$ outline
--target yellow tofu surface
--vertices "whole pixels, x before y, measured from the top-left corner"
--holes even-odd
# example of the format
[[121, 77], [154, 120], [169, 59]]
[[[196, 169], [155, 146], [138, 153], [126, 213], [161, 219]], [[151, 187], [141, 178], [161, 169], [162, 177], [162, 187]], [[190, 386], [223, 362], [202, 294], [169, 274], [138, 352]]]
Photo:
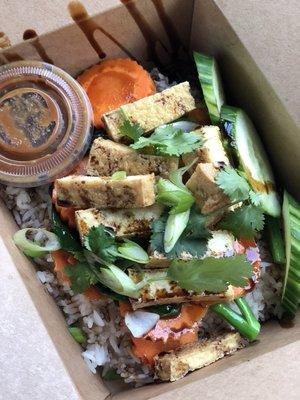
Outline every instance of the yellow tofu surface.
[[247, 342], [243, 339], [239, 333], [235, 332], [227, 332], [215, 338], [199, 340], [198, 342], [189, 344], [165, 354], [162, 354], [155, 357], [155, 368], [156, 378], [157, 378], [163, 381], [175, 381], [186, 375], [187, 373], [206, 366], [222, 358], [227, 355], [231, 354], [245, 346]]
[[122, 210], [112, 209], [104, 209], [100, 210], [96, 208], [76, 211], [76, 222], [79, 233], [82, 240], [88, 233], [91, 228], [103, 225], [114, 230], [117, 237], [124, 237], [136, 235], [145, 235], [150, 233], [151, 229], [151, 223], [160, 217], [163, 209], [160, 205], [153, 205], [153, 206], [137, 209], [126, 209]]
[[129, 147], [125, 145], [101, 138], [97, 138], [93, 143], [90, 153], [87, 169], [88, 175], [97, 176], [110, 176], [117, 171], [125, 171], [129, 175], [141, 175], [154, 173], [163, 177], [168, 177], [169, 173], [177, 169], [179, 159], [176, 157], [160, 156], [141, 154]]
[[153, 205], [155, 201], [155, 178], [153, 173], [148, 175], [143, 175], [131, 176], [121, 180], [113, 180], [108, 177], [74, 176], [69, 176], [56, 180], [55, 185], [57, 196], [58, 204], [64, 206], [72, 206], [83, 209], [90, 208], [134, 208], [147, 207]]
[[218, 126], [205, 126], [193, 131], [203, 138], [204, 143], [202, 147], [191, 153], [185, 154], [181, 157], [185, 165], [188, 165], [197, 158], [197, 163], [192, 166], [190, 170], [190, 174], [194, 172], [198, 163], [211, 163], [215, 166], [225, 165], [229, 165], [229, 160], [228, 158], [221, 140], [221, 134], [220, 130]]
[[103, 119], [108, 135], [115, 141], [121, 141], [123, 137], [119, 135], [120, 127], [124, 121], [124, 114], [133, 123], [138, 123], [146, 133], [149, 132], [159, 126], [173, 121], [181, 117], [188, 112], [196, 108], [195, 101], [190, 92], [190, 87], [189, 82], [183, 82], [154, 95], [144, 98], [132, 103], [124, 105], [121, 108], [106, 114], [104, 114]]
[[219, 170], [211, 163], [199, 163], [196, 167], [195, 171], [187, 182], [186, 185], [193, 194], [195, 196], [196, 202], [199, 206], [203, 214], [207, 214], [230, 203], [228, 198], [215, 182], [215, 178]]
[[153, 279], [151, 282], [141, 289], [140, 293], [140, 297], [136, 300], [131, 299], [131, 302], [133, 309], [137, 309], [160, 304], [172, 304], [197, 301], [199, 302], [208, 303], [228, 301], [228, 296], [232, 294], [229, 290], [223, 293], [217, 294], [209, 294], [205, 292], [199, 292], [187, 291], [181, 288], [177, 283], [164, 278], [167, 270], [165, 269], [144, 269], [140, 271], [129, 268], [128, 272], [130, 277], [136, 282], [140, 282], [143, 278], [143, 277]]

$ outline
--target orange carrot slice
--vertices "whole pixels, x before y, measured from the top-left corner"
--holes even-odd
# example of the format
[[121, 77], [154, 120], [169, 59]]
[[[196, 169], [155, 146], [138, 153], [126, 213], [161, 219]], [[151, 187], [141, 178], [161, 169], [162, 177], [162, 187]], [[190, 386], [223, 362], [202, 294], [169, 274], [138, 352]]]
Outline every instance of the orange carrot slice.
[[99, 291], [95, 286], [92, 286], [84, 292], [85, 297], [90, 300], [93, 301], [102, 300], [100, 299], [105, 299], [106, 296], [102, 295]]
[[78, 77], [78, 81], [86, 91], [92, 105], [94, 116], [94, 123], [96, 127], [103, 127], [102, 118], [103, 114], [118, 108], [122, 105], [132, 102], [155, 93], [155, 85], [148, 72], [141, 67], [137, 62], [129, 59], [113, 59], [106, 60], [97, 65], [92, 66], [91, 68], [85, 71]]
[[75, 265], [77, 261], [71, 254], [64, 250], [58, 250], [56, 251], [50, 252], [54, 262], [54, 271], [56, 274], [59, 280], [64, 281], [62, 282], [70, 283], [70, 279], [65, 275], [63, 271], [66, 266], [71, 265]]
[[132, 338], [133, 344], [133, 349], [134, 354], [147, 364], [154, 365], [154, 357], [162, 352], [169, 351], [177, 348], [188, 343], [192, 343], [198, 341], [198, 328], [196, 322], [202, 318], [203, 318], [207, 310], [207, 307], [196, 304], [184, 304], [182, 307], [181, 312], [177, 317], [168, 319], [160, 319], [157, 323], [155, 327], [142, 338]]

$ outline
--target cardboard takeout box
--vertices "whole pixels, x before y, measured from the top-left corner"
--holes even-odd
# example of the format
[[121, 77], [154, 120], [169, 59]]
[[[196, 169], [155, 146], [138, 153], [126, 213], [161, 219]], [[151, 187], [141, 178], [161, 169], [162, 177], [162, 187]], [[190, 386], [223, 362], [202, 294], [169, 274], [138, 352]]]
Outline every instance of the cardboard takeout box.
[[[74, 75], [105, 57], [133, 57], [147, 66], [152, 61], [159, 66], [172, 64], [176, 58], [180, 59], [188, 48], [216, 55], [219, 62], [227, 96], [231, 104], [244, 108], [250, 115], [261, 134], [273, 164], [276, 176], [293, 194], [300, 198], [298, 175], [300, 169], [298, 116], [297, 81], [299, 71], [294, 65], [294, 53], [297, 49], [297, 42], [292, 25], [297, 23], [296, 1], [287, 2], [228, 0], [141, 0], [121, 1], [113, 0], [72, 2], [57, 0], [42, 3], [36, 0], [22, 2], [13, 0], [0, 4], [0, 45], [3, 49], [0, 54], [0, 64], [20, 59], [42, 60], [53, 63]], [[0, 204], [0, 291], [1, 295], [0, 324], [0, 398], [7, 400], [14, 399], [99, 399], [194, 399], [204, 396], [208, 399], [225, 398], [240, 398], [251, 399], [261, 395], [266, 399], [299, 398], [300, 392], [299, 376], [300, 372], [300, 323], [296, 321], [294, 327], [286, 330], [273, 321], [265, 325], [257, 343], [202, 370], [193, 373], [176, 383], [156, 384], [137, 389], [130, 389], [112, 384], [106, 387], [97, 376], [90, 373], [82, 360], [79, 347], [68, 334], [62, 314], [37, 280], [33, 266], [14, 246], [11, 238], [17, 227], [4, 204]]]

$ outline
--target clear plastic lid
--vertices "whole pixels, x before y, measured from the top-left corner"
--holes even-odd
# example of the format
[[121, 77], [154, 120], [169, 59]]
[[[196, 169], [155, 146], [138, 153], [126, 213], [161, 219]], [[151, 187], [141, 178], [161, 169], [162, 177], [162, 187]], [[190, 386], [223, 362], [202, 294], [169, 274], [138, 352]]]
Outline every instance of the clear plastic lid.
[[23, 61], [0, 66], [0, 182], [16, 186], [29, 187], [38, 186], [52, 181], [70, 172], [85, 153], [91, 140], [92, 117], [92, 109], [86, 94], [78, 82], [61, 69], [47, 63], [32, 61]]

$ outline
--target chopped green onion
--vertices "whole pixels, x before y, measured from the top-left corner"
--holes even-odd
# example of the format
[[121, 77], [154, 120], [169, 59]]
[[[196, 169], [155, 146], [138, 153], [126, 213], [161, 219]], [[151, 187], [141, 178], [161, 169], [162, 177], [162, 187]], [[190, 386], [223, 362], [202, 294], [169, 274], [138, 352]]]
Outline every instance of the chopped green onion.
[[86, 342], [86, 336], [85, 334], [80, 328], [76, 327], [69, 327], [68, 330], [71, 335], [75, 340], [77, 342], [80, 344]]
[[149, 263], [149, 257], [146, 251], [140, 246], [136, 243], [127, 239], [126, 238], [124, 243], [118, 246], [118, 252], [120, 257], [133, 261], [138, 263], [145, 264]]
[[186, 227], [189, 221], [190, 209], [181, 213], [173, 214], [169, 215], [166, 223], [164, 237], [164, 249], [166, 253], [169, 253], [174, 247], [179, 238]]
[[115, 292], [122, 295], [134, 298], [139, 298], [139, 289], [145, 285], [144, 281], [137, 284], [123, 271], [119, 268], [113, 265], [110, 265], [106, 268], [100, 268], [100, 273], [98, 277], [101, 283], [109, 288]]
[[175, 184], [168, 180], [160, 178], [156, 186], [157, 192], [156, 200], [160, 203], [167, 206], [171, 207], [170, 214], [174, 214], [183, 212], [189, 210], [194, 202], [194, 197], [187, 189], [185, 190], [180, 187], [176, 186]]
[[112, 174], [111, 179], [112, 180], [116, 181], [125, 179], [127, 175], [125, 171], [116, 171], [116, 172]]
[[246, 338], [251, 341], [255, 340], [258, 335], [260, 331], [260, 324], [254, 315], [252, 310], [244, 298], [239, 298], [234, 301], [242, 314], [240, 314], [231, 309], [231, 307], [227, 304], [215, 304], [210, 307], [211, 310], [225, 318], [228, 322]]
[[102, 376], [102, 378], [107, 381], [112, 381], [121, 379], [120, 375], [117, 373], [115, 369], [111, 368], [110, 367]]
[[38, 228], [27, 228], [17, 231], [13, 238], [14, 242], [24, 254], [30, 257], [39, 257], [44, 255], [51, 251], [59, 250], [61, 247], [59, 239], [56, 234], [50, 232], [45, 229]]

